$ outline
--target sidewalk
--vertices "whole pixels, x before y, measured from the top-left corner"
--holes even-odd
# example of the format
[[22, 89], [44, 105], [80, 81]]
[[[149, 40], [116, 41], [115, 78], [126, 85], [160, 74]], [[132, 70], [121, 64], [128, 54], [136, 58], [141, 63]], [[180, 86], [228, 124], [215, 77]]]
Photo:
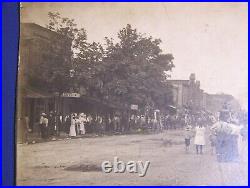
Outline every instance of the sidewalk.
[[38, 132], [32, 133], [28, 133], [27, 136], [27, 141], [22, 143], [20, 142], [17, 143], [20, 144], [31, 144], [42, 143], [47, 142], [64, 140], [69, 139], [89, 138], [92, 138], [108, 136], [127, 135], [145, 135], [165, 133], [168, 132], [176, 134], [175, 132], [177, 131], [178, 132], [182, 130], [176, 131], [178, 130], [165, 130], [161, 132], [157, 132], [150, 130], [143, 132], [142, 132], [138, 130], [132, 130], [129, 132], [106, 132], [103, 134], [89, 133], [82, 135], [78, 135], [74, 137], [70, 137], [69, 135], [64, 132], [60, 132], [60, 136], [51, 136], [47, 139], [42, 139], [40, 134]]
[[101, 135], [92, 134], [78, 135], [74, 137], [71, 137], [67, 134], [63, 132], [59, 134], [61, 135], [59, 136], [51, 136], [47, 139], [42, 139], [40, 135], [37, 133], [28, 133], [27, 138], [27, 142], [23, 143], [17, 143], [20, 144], [30, 144], [41, 143], [45, 142], [58, 141], [68, 139], [72, 139], [85, 138], [89, 138], [100, 137]]

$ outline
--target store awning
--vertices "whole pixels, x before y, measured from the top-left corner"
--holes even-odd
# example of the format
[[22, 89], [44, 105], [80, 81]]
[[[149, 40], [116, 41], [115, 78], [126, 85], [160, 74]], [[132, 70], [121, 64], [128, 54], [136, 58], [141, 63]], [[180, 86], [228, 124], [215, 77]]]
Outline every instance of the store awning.
[[29, 88], [25, 88], [24, 91], [23, 97], [24, 96], [26, 98], [49, 98], [53, 97], [53, 95], [48, 93], [44, 91], [40, 91], [33, 89]]

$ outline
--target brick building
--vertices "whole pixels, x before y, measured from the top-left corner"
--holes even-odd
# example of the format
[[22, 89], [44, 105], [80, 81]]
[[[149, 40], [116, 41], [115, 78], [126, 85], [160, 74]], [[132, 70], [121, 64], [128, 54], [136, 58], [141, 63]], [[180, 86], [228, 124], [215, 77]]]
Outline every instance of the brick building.
[[188, 80], [168, 80], [167, 82], [173, 86], [173, 101], [176, 107], [180, 108], [184, 107], [188, 107], [194, 109], [194, 110], [204, 108], [204, 102], [203, 98], [204, 94], [202, 89], [200, 89], [200, 81], [196, 80], [195, 76], [196, 75], [192, 73], [189, 78]]

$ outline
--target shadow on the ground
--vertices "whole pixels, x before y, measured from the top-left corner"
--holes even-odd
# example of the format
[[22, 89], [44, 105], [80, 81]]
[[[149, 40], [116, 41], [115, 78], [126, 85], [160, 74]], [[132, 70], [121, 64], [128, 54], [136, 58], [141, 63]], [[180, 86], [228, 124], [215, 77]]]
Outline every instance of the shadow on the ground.
[[86, 172], [101, 171], [102, 171], [101, 167], [94, 164], [76, 164], [78, 165], [73, 165], [66, 168], [65, 169], [65, 170], [72, 171]]

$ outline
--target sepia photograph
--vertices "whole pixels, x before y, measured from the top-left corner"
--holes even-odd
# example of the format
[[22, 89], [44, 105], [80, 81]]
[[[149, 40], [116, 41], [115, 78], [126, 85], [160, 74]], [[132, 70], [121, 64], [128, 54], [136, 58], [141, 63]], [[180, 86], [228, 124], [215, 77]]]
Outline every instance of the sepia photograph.
[[121, 2], [27, 2], [20, 4], [20, 25], [15, 127], [16, 148], [16, 185], [139, 185], [192, 186], [248, 186], [248, 4], [243, 2], [200, 3], [166, 2], [129, 3]]

